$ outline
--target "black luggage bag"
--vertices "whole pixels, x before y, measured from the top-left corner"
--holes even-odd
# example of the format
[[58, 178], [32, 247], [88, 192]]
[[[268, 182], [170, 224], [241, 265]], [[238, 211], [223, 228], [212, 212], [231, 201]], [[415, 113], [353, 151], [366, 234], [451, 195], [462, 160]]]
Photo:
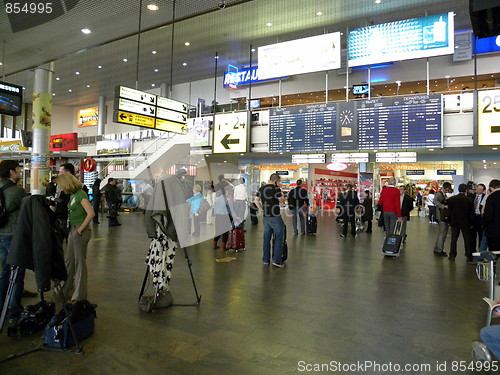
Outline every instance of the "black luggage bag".
[[383, 246], [382, 251], [385, 256], [398, 257], [400, 256], [400, 252], [403, 241], [403, 237], [401, 236], [402, 222], [397, 221], [395, 226], [394, 233], [386, 235]]
[[312, 214], [309, 214], [307, 217], [306, 228], [307, 226], [307, 234], [316, 234], [317, 230], [317, 219], [316, 215]]

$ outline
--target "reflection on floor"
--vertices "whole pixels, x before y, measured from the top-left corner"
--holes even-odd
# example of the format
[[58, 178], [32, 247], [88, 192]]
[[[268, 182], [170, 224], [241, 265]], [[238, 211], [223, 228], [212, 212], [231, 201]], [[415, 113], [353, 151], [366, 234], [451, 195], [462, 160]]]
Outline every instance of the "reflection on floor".
[[[377, 227], [372, 234], [361, 233], [355, 238], [339, 238], [339, 229], [333, 218], [320, 217], [317, 236], [289, 236], [289, 259], [287, 267], [280, 269], [262, 264], [262, 219], [257, 226], [247, 225], [245, 253], [230, 253], [238, 259], [227, 263], [213, 261], [228, 255], [219, 250], [212, 250], [210, 241], [190, 248], [194, 274], [203, 300], [200, 307], [174, 307], [151, 314], [138, 312], [137, 299], [144, 274], [148, 244], [141, 214], [132, 213], [120, 215], [121, 227], [108, 228], [105, 223], [95, 226], [88, 253], [89, 283], [89, 299], [98, 305], [95, 335], [83, 342], [85, 354], [80, 356], [63, 353], [37, 352], [0, 364], [0, 374], [298, 374], [323, 364], [352, 364], [358, 361], [382, 365], [392, 364], [431, 365], [433, 371], [415, 371], [410, 374], [434, 374], [436, 364], [446, 362], [450, 373], [451, 361], [470, 361], [470, 343], [478, 338], [478, 331], [486, 321], [486, 304], [480, 300], [487, 292], [487, 283], [477, 281], [474, 266], [467, 265], [463, 252], [463, 243], [459, 243], [459, 257], [452, 264], [445, 258], [435, 257], [432, 252], [438, 229], [423, 218], [412, 217], [408, 229], [408, 239], [400, 259], [385, 259], [380, 252], [384, 234]], [[192, 303], [195, 298], [186, 263], [181, 253], [176, 256], [171, 290], [176, 303]], [[8, 338], [5, 333], [0, 336], [0, 359], [37, 347], [41, 342], [39, 334], [19, 339]], [[33, 274], [28, 271], [27, 288], [34, 290]], [[290, 220], [287, 218], [288, 234], [292, 233]], [[366, 372], [354, 371], [359, 374], [371, 373], [369, 367]], [[35, 303], [36, 298], [23, 303]]]

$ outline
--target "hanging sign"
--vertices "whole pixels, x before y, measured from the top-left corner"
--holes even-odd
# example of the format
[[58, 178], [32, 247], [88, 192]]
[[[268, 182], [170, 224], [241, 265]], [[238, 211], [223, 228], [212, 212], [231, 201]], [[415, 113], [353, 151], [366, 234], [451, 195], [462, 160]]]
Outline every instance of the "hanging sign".
[[500, 145], [500, 90], [488, 90], [478, 92], [478, 104], [477, 108], [478, 112], [478, 145]]

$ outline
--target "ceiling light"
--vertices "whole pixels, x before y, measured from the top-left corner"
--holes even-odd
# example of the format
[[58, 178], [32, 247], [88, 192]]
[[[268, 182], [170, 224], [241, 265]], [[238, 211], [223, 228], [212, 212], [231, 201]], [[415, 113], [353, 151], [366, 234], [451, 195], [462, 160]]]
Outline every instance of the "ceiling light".
[[87, 88], [91, 88], [90, 87], [89, 83], [88, 85], [86, 85]]
[[495, 162], [492, 164], [496, 165], [498, 163]]
[[58, 77], [56, 77], [56, 80], [59, 81], [61, 79]]
[[272, 25], [271, 21], [270, 23], [269, 21], [266, 25], [267, 27], [271, 27]]
[[485, 159], [484, 161], [483, 159], [483, 163], [486, 163]]
[[181, 64], [184, 66], [187, 66], [187, 63], [185, 62]]
[[185, 46], [189, 46], [191, 44], [189, 42], [185, 42], [184, 44]]
[[499, 149], [497, 147], [493, 147], [492, 150], [496, 150], [495, 151]]
[[87, 28], [83, 28], [82, 30], [81, 28], [81, 32], [85, 34], [90, 34], [91, 32], [91, 30]]
[[153, 84], [151, 84], [152, 87], [156, 87], [155, 86], [154, 82]]
[[[251, 52], [255, 52], [256, 51], [254, 47], [253, 49], [252, 47]], [[1, 66], [1, 62], [0, 64]]]
[[128, 62], [128, 59], [126, 58], [123, 59], [124, 62]]
[[52, 93], [52, 96], [55, 96], [55, 93]]
[[151, 11], [155, 11], [159, 10], [159, 7], [155, 4], [148, 4], [147, 7], [147, 9]]
[[213, 58], [218, 59], [219, 59], [219, 56], [216, 56]]
[[68, 92], [72, 92], [72, 89], [69, 89]]
[[429, 149], [429, 151], [434, 151], [434, 149]]
[[0, 62], [0, 66], [4, 65], [2, 64], [4, 63]]
[[79, 75], [81, 73], [77, 71], [77, 72], [74, 73], [77, 75]]
[[322, 16], [324, 14], [320, 11], [319, 11], [315, 14], [318, 16]]
[[100, 65], [97, 66], [98, 69], [102, 69], [102, 66]]
[[154, 72], [158, 72], [159, 71], [156, 67], [156, 69], [154, 69]]
[[381, 2], [381, 0], [375, 0], [376, 5], [377, 4], [380, 4]]

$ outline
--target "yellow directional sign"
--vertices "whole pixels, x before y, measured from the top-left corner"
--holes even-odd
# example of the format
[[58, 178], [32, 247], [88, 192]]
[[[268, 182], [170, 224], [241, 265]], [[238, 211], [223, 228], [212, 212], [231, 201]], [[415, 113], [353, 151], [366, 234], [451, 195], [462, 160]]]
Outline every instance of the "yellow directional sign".
[[239, 112], [230, 114], [216, 115], [213, 130], [213, 153], [242, 153], [247, 152], [247, 143], [248, 125], [247, 112]]
[[188, 130], [187, 125], [161, 119], [156, 119], [156, 124], [155, 128], [159, 130], [167, 131], [172, 132], [183, 134], [187, 134]]
[[155, 127], [155, 118], [153, 117], [146, 116], [128, 112], [122, 111], [115, 111], [115, 117], [114, 121], [120, 123], [144, 127], [153, 128]]
[[486, 91], [479, 91], [478, 96], [478, 145], [500, 145], [500, 90], [490, 90]]

